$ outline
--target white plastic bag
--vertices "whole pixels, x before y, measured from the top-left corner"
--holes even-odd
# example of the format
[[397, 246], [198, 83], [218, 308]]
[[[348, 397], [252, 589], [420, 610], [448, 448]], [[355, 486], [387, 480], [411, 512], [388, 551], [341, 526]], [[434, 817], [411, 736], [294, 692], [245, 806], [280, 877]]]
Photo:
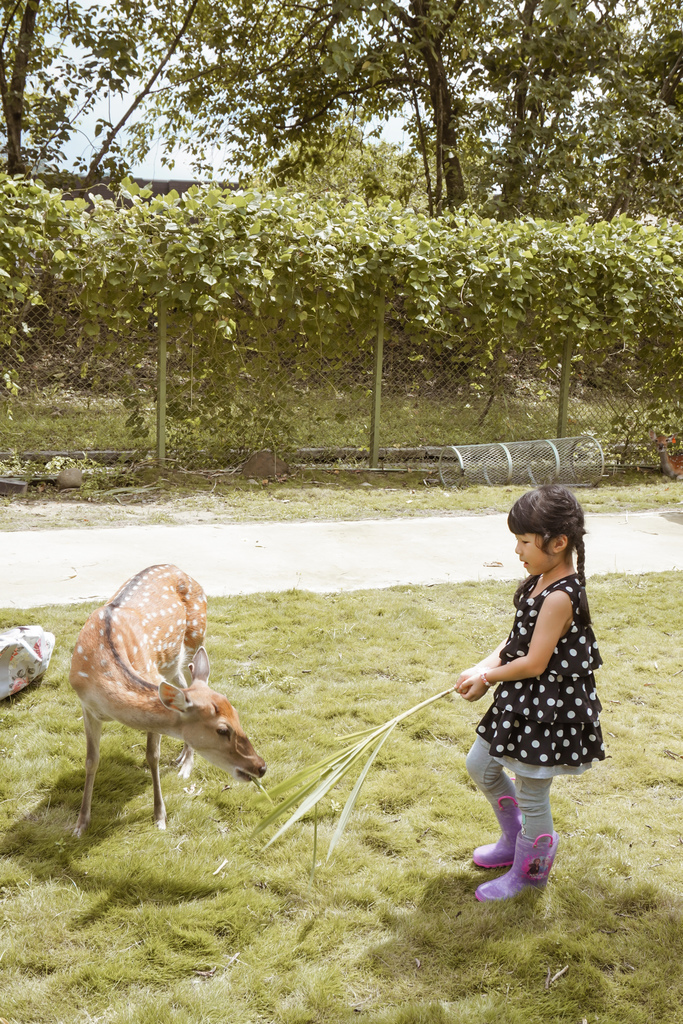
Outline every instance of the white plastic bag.
[[55, 643], [55, 636], [38, 625], [15, 627], [0, 634], [0, 699], [15, 693], [37, 679], [41, 678], [47, 669]]

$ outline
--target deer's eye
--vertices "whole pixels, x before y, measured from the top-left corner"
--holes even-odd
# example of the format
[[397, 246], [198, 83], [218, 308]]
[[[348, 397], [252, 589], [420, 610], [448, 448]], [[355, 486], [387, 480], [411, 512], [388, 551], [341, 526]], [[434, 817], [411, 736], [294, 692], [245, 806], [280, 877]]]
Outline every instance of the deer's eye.
[[221, 727], [217, 729], [217, 733], [220, 735], [228, 737], [228, 738], [232, 736], [232, 729], [229, 727]]

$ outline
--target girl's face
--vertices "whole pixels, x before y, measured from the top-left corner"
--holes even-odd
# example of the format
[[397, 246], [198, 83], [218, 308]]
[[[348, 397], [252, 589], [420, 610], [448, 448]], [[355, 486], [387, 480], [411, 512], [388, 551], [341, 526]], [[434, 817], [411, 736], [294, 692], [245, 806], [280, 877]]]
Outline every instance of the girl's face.
[[542, 535], [528, 533], [524, 534], [515, 534], [516, 542], [515, 552], [519, 557], [525, 568], [530, 575], [537, 575], [546, 574], [558, 566], [567, 562], [567, 537], [563, 535], [551, 539], [547, 546], [547, 550], [542, 549]]

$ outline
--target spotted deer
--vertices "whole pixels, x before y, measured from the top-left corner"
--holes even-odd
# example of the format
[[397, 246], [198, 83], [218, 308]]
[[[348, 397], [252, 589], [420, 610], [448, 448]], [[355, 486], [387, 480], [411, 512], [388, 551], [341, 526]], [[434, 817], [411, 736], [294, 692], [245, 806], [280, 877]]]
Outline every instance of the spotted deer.
[[[152, 774], [154, 797], [154, 818], [159, 829], [165, 829], [166, 813], [159, 778], [160, 739], [163, 734], [182, 740], [181, 775], [189, 776], [194, 750], [241, 781], [262, 778], [267, 767], [241, 728], [237, 712], [225, 697], [209, 687], [209, 658], [203, 645], [206, 629], [206, 598], [199, 583], [173, 565], [150, 566], [128, 580], [106, 604], [91, 614], [81, 630], [72, 656], [70, 682], [82, 704], [87, 747], [85, 788], [75, 832], [79, 837], [88, 827], [103, 721], [114, 720], [147, 733], [146, 759]], [[188, 655], [191, 680], [189, 687], [182, 672]]]
[[660, 456], [662, 472], [673, 479], [678, 480], [683, 480], [683, 455], [676, 455], [670, 456], [668, 452], [668, 446], [676, 441], [675, 435], [670, 435], [656, 434], [654, 430], [650, 430], [649, 435]]

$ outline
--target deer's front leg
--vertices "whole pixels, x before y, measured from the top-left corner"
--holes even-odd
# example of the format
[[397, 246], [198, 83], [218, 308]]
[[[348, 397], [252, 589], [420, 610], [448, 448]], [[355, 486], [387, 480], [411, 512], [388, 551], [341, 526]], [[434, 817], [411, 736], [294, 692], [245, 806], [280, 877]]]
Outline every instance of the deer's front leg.
[[154, 818], [158, 828], [162, 830], [166, 828], [166, 811], [161, 789], [159, 770], [160, 748], [161, 737], [159, 733], [147, 732], [146, 758], [152, 775], [154, 798]]
[[188, 779], [192, 770], [194, 758], [194, 749], [185, 743], [180, 753], [173, 763], [178, 766], [178, 773], [181, 778]]
[[83, 718], [86, 737], [86, 776], [83, 796], [79, 816], [74, 831], [75, 836], [80, 837], [87, 828], [90, 822], [92, 797], [95, 778], [99, 762], [99, 752], [102, 722], [83, 707]]

